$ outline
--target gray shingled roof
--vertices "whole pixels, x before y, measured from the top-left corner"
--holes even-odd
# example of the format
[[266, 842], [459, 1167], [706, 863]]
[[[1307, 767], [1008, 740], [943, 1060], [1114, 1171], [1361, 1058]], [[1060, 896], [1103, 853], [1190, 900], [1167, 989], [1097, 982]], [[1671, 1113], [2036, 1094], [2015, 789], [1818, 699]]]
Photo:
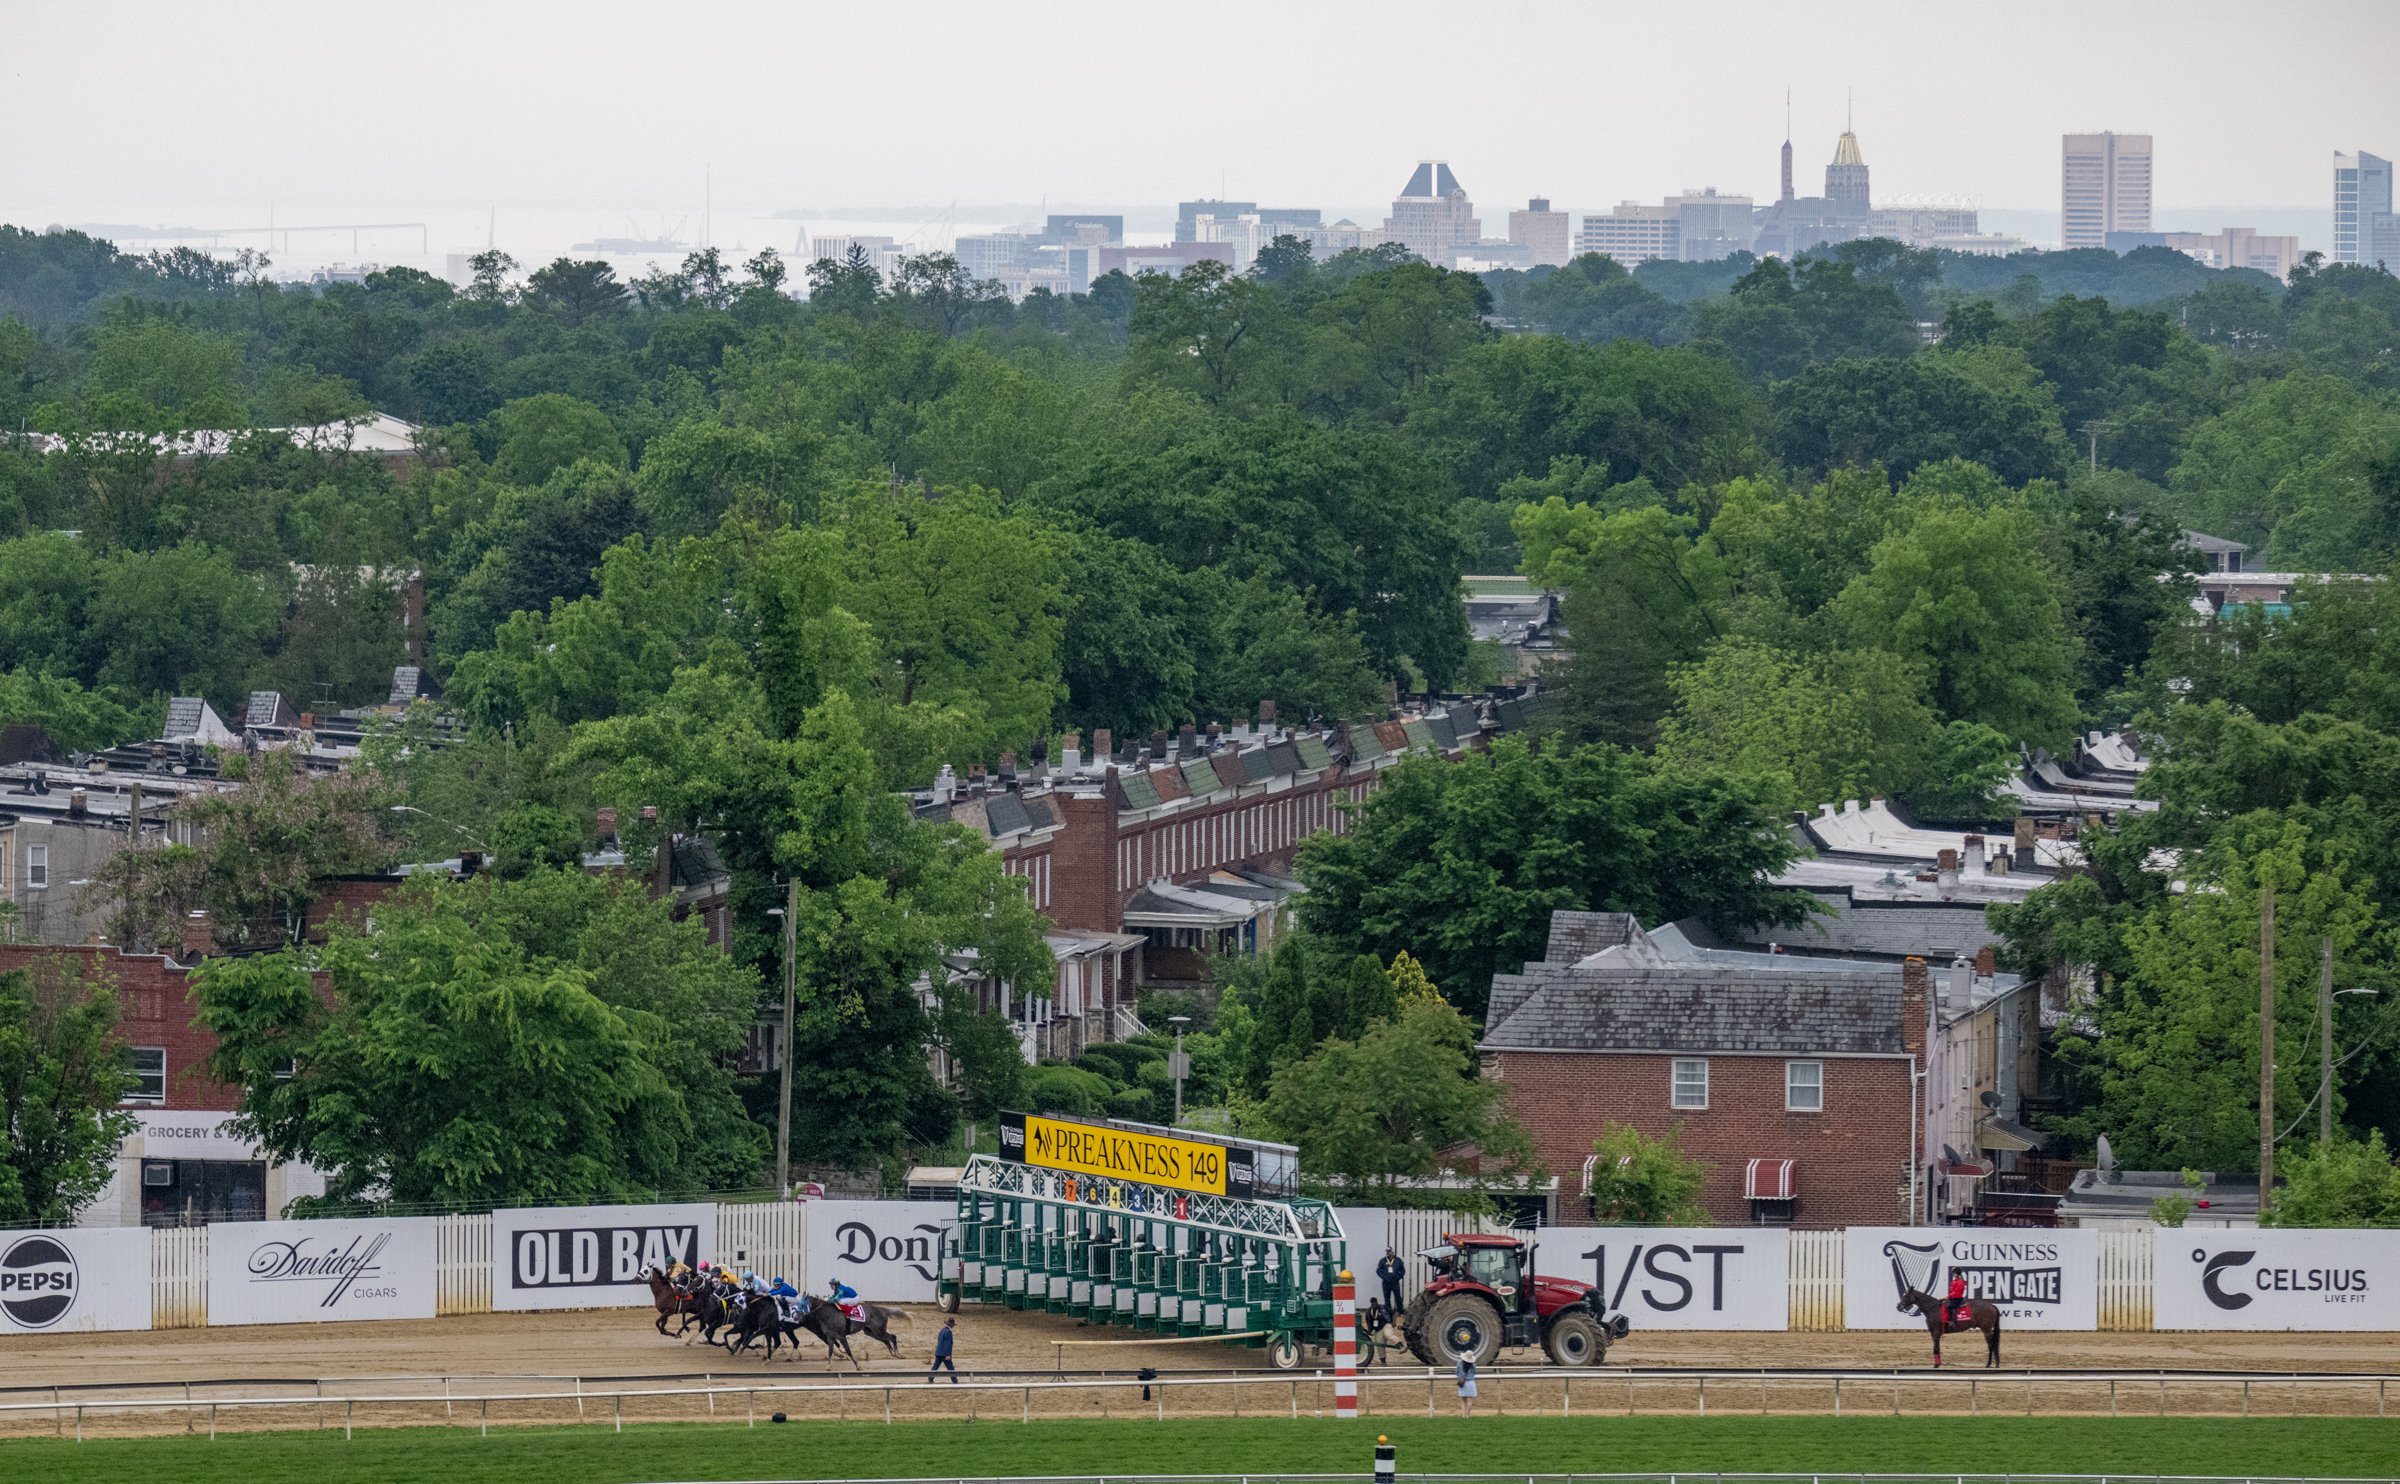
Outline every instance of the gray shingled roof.
[[167, 738], [187, 737], [197, 733], [201, 725], [204, 701], [197, 697], [179, 697], [171, 699], [161, 736]]
[[251, 728], [294, 725], [298, 719], [281, 694], [273, 691], [251, 692], [244, 725]]
[[1297, 754], [1302, 768], [1310, 770], [1323, 770], [1332, 767], [1332, 758], [1323, 740], [1313, 734], [1299, 738], [1297, 744]]
[[1779, 943], [1790, 949], [1822, 953], [1849, 953], [1890, 957], [1917, 956], [1946, 963], [1956, 953], [1972, 957], [1986, 944], [1999, 947], [1999, 935], [1987, 924], [1982, 905], [1927, 902], [1854, 902], [1847, 891], [1814, 892], [1822, 904], [1834, 910], [1834, 916], [1812, 915], [1807, 922], [1796, 928], [1754, 926], [1744, 931], [1744, 941], [1758, 944]]
[[1030, 820], [1026, 806], [1019, 796], [1007, 793], [988, 795], [985, 801], [985, 814], [987, 829], [991, 836], [995, 837], [1029, 828]]
[[1571, 964], [1607, 948], [1624, 945], [1634, 937], [1637, 926], [1632, 914], [1559, 909], [1552, 912], [1545, 962]]
[[[1488, 1031], [1480, 1045], [1489, 1050], [1631, 1050], [1783, 1054], [1899, 1054], [1902, 1050], [1902, 984], [1889, 972], [1847, 974], [1639, 968], [1622, 972], [1545, 974], [1510, 997], [1514, 1008]], [[1499, 1003], [1503, 984], [1526, 976], [1495, 976], [1494, 1002]]]

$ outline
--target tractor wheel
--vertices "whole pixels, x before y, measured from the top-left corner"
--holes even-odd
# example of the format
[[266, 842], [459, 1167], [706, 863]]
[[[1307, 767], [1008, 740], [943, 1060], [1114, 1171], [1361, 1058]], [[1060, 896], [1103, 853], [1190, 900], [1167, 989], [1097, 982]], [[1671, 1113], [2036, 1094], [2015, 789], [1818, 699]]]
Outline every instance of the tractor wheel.
[[1610, 1341], [1606, 1329], [1586, 1313], [1569, 1312], [1558, 1315], [1552, 1322], [1544, 1342], [1545, 1351], [1553, 1364], [1563, 1368], [1595, 1365], [1604, 1359]]
[[1300, 1363], [1301, 1351], [1296, 1337], [1289, 1333], [1279, 1333], [1270, 1338], [1268, 1352], [1271, 1363], [1276, 1369], [1289, 1370], [1296, 1369]]
[[955, 1314], [960, 1307], [961, 1297], [960, 1290], [955, 1287], [945, 1286], [937, 1293], [936, 1307], [939, 1312], [946, 1314]]
[[1438, 1300], [1429, 1308], [1423, 1328], [1424, 1342], [1432, 1354], [1429, 1364], [1448, 1366], [1465, 1357], [1480, 1366], [1492, 1363], [1502, 1344], [1502, 1321], [1491, 1303], [1472, 1294], [1454, 1293]]

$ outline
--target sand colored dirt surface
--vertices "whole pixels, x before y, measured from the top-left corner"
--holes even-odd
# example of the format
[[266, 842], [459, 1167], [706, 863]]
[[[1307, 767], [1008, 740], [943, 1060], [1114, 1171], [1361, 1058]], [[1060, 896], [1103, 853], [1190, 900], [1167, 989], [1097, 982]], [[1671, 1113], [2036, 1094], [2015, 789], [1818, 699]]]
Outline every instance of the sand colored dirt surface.
[[[736, 1419], [750, 1415], [752, 1386], [864, 1388], [754, 1397], [759, 1419], [779, 1409], [797, 1418], [962, 1417], [1156, 1417], [1163, 1397], [1167, 1415], [1331, 1413], [1330, 1360], [1311, 1356], [1297, 1377], [1271, 1369], [1263, 1352], [1212, 1344], [1053, 1345], [1056, 1340], [1126, 1339], [1126, 1332], [1080, 1327], [1068, 1319], [969, 1306], [959, 1317], [957, 1358], [968, 1379], [1008, 1386], [926, 1388], [924, 1373], [942, 1315], [914, 1307], [897, 1361], [855, 1336], [864, 1371], [827, 1372], [821, 1345], [770, 1363], [657, 1335], [648, 1311], [621, 1310], [460, 1316], [426, 1321], [245, 1327], [0, 1338], [0, 1403], [57, 1403], [0, 1415], [0, 1436], [72, 1434], [79, 1399], [85, 1436], [207, 1430], [209, 1401], [241, 1396], [310, 1396], [309, 1405], [219, 1412], [221, 1428], [491, 1424]], [[1610, 1350], [1610, 1365], [1572, 1383], [1509, 1377], [1508, 1363], [1486, 1370], [1479, 1413], [1696, 1412], [1701, 1385], [1690, 1378], [1625, 1378], [1623, 1367], [1922, 1369], [1931, 1358], [1924, 1333], [1636, 1333]], [[2364, 1375], [2400, 1371], [2400, 1335], [2019, 1332], [2006, 1336], [2003, 1359], [2011, 1369], [2233, 1370]], [[1844, 1412], [2100, 1414], [2238, 1414], [2246, 1403], [2241, 1384], [2121, 1379], [2115, 1385], [1992, 1377], [1974, 1386], [1909, 1377], [1844, 1383]], [[2373, 1415], [2400, 1400], [2372, 1381], [2250, 1386], [2246, 1402], [2256, 1415]], [[1817, 1413], [1835, 1408], [1831, 1382], [1812, 1378], [1709, 1382], [1708, 1412]], [[1366, 1371], [1370, 1414], [1455, 1409], [1450, 1381], [1410, 1362]], [[1165, 1389], [1145, 1400], [1131, 1373], [1146, 1365], [1170, 1376], [1243, 1376], [1243, 1384]], [[1102, 1388], [1027, 1392], [1015, 1383], [1046, 1381], [1061, 1358], [1067, 1372], [1127, 1378]], [[1946, 1342], [1953, 1368], [1981, 1368], [1981, 1341], [1971, 1334]], [[705, 1384], [719, 1396], [623, 1397], [622, 1392]], [[565, 1393], [552, 1400], [484, 1403], [483, 1397], [538, 1391]], [[89, 1404], [114, 1399], [165, 1403], [138, 1411], [94, 1410]], [[429, 1399], [402, 1403], [351, 1401], [399, 1394]]]

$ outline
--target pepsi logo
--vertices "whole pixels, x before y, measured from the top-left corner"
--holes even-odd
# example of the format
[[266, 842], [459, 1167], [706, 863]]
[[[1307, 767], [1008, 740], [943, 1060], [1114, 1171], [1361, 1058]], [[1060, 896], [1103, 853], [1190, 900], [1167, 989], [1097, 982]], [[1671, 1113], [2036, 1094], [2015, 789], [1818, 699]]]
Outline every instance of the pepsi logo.
[[37, 1233], [17, 1239], [0, 1257], [0, 1311], [14, 1326], [25, 1329], [43, 1329], [60, 1321], [72, 1308], [79, 1290], [79, 1274], [73, 1255], [59, 1240]]

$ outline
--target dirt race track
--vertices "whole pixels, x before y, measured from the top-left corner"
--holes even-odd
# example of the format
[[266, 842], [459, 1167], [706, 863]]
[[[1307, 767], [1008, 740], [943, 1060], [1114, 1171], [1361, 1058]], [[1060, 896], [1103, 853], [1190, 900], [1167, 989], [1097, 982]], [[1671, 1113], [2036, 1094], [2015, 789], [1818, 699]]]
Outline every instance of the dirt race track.
[[[862, 1336], [852, 1338], [866, 1370], [829, 1375], [815, 1341], [799, 1361], [762, 1362], [656, 1335], [648, 1310], [471, 1315], [423, 1321], [266, 1326], [0, 1338], [0, 1404], [44, 1403], [37, 1412], [0, 1412], [0, 1437], [72, 1432], [76, 1401], [169, 1400], [161, 1410], [85, 1412], [85, 1436], [206, 1429], [211, 1397], [323, 1395], [328, 1403], [220, 1413], [223, 1428], [342, 1426], [346, 1410], [357, 1425], [479, 1424], [487, 1395], [541, 1391], [571, 1393], [556, 1400], [492, 1403], [492, 1424], [544, 1421], [646, 1421], [744, 1417], [747, 1386], [866, 1385], [866, 1391], [757, 1397], [759, 1414], [864, 1418], [893, 1417], [1156, 1416], [1137, 1383], [1029, 1394], [1015, 1383], [1050, 1379], [1061, 1340], [1125, 1339], [1125, 1331], [1083, 1328], [1064, 1318], [969, 1306], [959, 1317], [957, 1359], [968, 1380], [1009, 1385], [927, 1391], [922, 1382], [941, 1315], [915, 1306], [896, 1362]], [[1637, 1332], [1611, 1350], [1608, 1366], [1575, 1380], [1571, 1399], [1557, 1380], [1509, 1379], [1507, 1364], [1485, 1371], [1483, 1411], [1695, 1412], [1701, 1387], [1691, 1379], [1625, 1379], [1623, 1367], [1921, 1369], [1931, 1357], [1923, 1332], [1759, 1333]], [[2002, 1356], [2009, 1368], [2385, 1374], [2400, 1371], [2400, 1334], [2010, 1333]], [[2076, 1414], [2240, 1413], [2246, 1394], [2240, 1382], [2047, 1382], [1983, 1379], [1972, 1397], [1953, 1378], [1847, 1382], [1843, 1410]], [[1255, 1376], [1241, 1385], [1166, 1391], [1168, 1415], [1331, 1410], [1330, 1361], [1311, 1356], [1297, 1379], [1269, 1367], [1264, 1352], [1212, 1344], [1133, 1343], [1065, 1348], [1066, 1372], [1126, 1377], [1146, 1365], [1171, 1375]], [[2247, 1403], [2264, 1415], [2372, 1415], [2400, 1400], [2371, 1380], [2334, 1386], [2252, 1383]], [[1810, 1413], [1834, 1410], [1829, 1380], [1713, 1381], [1705, 1399], [1709, 1411]], [[1450, 1383], [1407, 1363], [1368, 1370], [1367, 1409], [1418, 1412], [1431, 1400], [1450, 1408]], [[614, 1398], [612, 1392], [703, 1383], [733, 1390], [716, 1396]], [[1981, 1369], [1981, 1339], [1969, 1333], [1945, 1341], [1952, 1367]], [[350, 1405], [343, 1397], [448, 1396], [448, 1400]]]

